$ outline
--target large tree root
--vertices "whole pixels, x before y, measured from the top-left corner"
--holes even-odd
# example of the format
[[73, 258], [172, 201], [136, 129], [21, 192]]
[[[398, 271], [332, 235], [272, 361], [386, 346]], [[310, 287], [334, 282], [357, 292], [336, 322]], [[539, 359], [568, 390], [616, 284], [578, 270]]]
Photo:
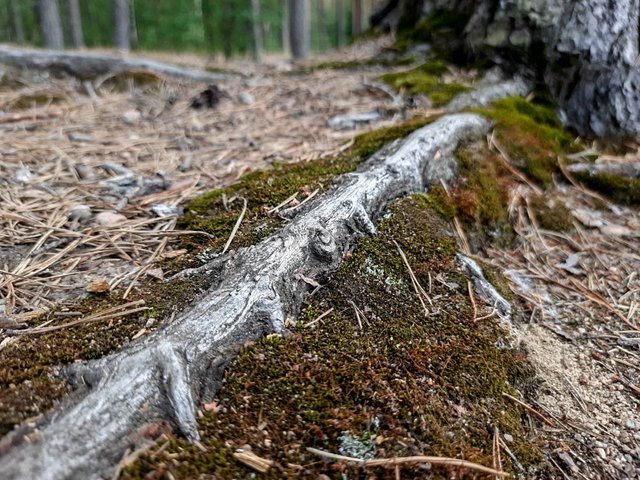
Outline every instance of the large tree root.
[[[410, 192], [423, 191], [433, 182], [450, 181], [455, 173], [454, 152], [462, 142], [482, 137], [491, 126], [487, 120], [475, 114], [450, 114], [415, 132], [403, 141], [388, 146], [362, 165], [358, 171], [345, 175], [325, 194], [292, 213], [294, 217], [280, 232], [251, 247], [240, 250], [218, 260], [209, 272], [218, 280], [198, 303], [170, 324], [119, 352], [98, 360], [71, 366], [65, 371], [80, 389], [75, 398], [68, 401], [69, 405], [46, 420], [31, 443], [16, 446], [0, 459], [0, 470], [4, 479], [100, 478], [111, 471], [126, 450], [143, 444], [154, 422], [169, 422], [188, 438], [198, 439], [196, 405], [211, 400], [220, 386], [225, 367], [241, 345], [273, 331], [283, 331], [286, 318], [296, 316], [309, 287], [301, 278], [320, 278], [335, 269], [357, 237], [376, 233], [374, 221], [382, 214], [389, 202]], [[511, 88], [504, 88], [505, 93], [517, 93]]]
[[69, 52], [28, 49], [0, 46], [0, 63], [22, 68], [62, 72], [83, 78], [91, 78], [106, 74], [112, 74], [130, 71], [145, 71], [189, 81], [211, 83], [234, 76], [230, 74], [211, 72], [177, 66], [161, 62], [133, 57], [81, 52]]

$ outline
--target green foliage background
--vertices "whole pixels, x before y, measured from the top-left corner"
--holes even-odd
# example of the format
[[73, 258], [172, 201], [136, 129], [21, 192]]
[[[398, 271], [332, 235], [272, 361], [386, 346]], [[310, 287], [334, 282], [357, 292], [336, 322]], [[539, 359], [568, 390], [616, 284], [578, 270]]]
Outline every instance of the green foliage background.
[[[241, 55], [250, 52], [253, 46], [251, 24], [251, 0], [132, 0], [135, 22], [131, 48], [143, 50], [188, 51], [219, 53], [223, 52], [229, 55]], [[113, 29], [113, 0], [80, 0], [85, 43], [87, 47], [108, 47], [112, 45]], [[27, 43], [36, 46], [42, 45], [38, 16], [38, 0], [0, 0], [0, 42], [17, 42], [17, 37], [12, 21], [12, 8], [17, 8], [22, 19]], [[320, 16], [317, 1], [311, 0], [311, 46], [314, 51], [323, 51], [337, 47], [338, 23], [335, 2], [331, 0], [324, 0], [324, 16]], [[282, 22], [286, 0], [261, 0], [261, 22], [264, 34], [264, 47], [267, 52], [282, 51]], [[72, 46], [68, 25], [66, 0], [58, 0], [59, 9], [62, 20], [66, 45]], [[345, 0], [343, 11], [346, 41], [351, 38], [351, 2]]]

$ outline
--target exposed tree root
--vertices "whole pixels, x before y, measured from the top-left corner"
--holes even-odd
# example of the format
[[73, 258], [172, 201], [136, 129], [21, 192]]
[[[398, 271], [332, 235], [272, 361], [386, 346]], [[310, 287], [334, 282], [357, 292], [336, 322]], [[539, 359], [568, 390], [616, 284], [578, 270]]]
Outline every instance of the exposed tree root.
[[195, 82], [214, 82], [233, 76], [225, 73], [210, 72], [178, 66], [151, 60], [132, 57], [82, 52], [69, 52], [29, 49], [0, 46], [0, 63], [22, 68], [62, 72], [84, 78], [91, 78], [106, 74], [113, 74], [130, 71], [144, 71]]
[[95, 361], [71, 366], [64, 372], [80, 390], [67, 406], [46, 420], [31, 442], [14, 448], [0, 460], [0, 470], [5, 478], [99, 478], [110, 471], [127, 449], [139, 447], [147, 441], [151, 424], [168, 421], [189, 439], [198, 439], [196, 406], [212, 399], [222, 380], [225, 367], [244, 343], [274, 331], [283, 331], [285, 319], [297, 313], [310, 286], [303, 279], [318, 279], [334, 270], [358, 237], [377, 233], [374, 221], [383, 213], [389, 202], [410, 192], [423, 191], [434, 182], [449, 181], [455, 173], [454, 151], [464, 142], [479, 138], [489, 132], [490, 122], [476, 114], [452, 114], [418, 130], [404, 140], [390, 145], [368, 160], [357, 172], [342, 176], [333, 188], [292, 212], [293, 218], [281, 231], [253, 246], [235, 252], [212, 263], [210, 273], [217, 281], [198, 303], [164, 328], [117, 353]]

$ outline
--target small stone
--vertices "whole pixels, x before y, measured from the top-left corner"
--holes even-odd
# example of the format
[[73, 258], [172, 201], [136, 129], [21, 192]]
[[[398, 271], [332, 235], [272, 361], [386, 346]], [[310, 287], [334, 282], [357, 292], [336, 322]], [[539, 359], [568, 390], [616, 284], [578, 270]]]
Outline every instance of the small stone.
[[96, 223], [103, 226], [112, 226], [117, 225], [126, 221], [128, 219], [124, 215], [114, 212], [102, 212], [97, 214], [95, 218]]
[[23, 167], [18, 168], [12, 176], [11, 179], [14, 182], [24, 184], [29, 183], [32, 177], [31, 172], [29, 168], [23, 166]]
[[80, 132], [71, 132], [68, 136], [69, 140], [73, 142], [84, 143], [89, 143], [94, 141], [92, 136], [91, 135]]
[[175, 207], [163, 204], [153, 204], [150, 209], [154, 214], [161, 218], [180, 215], [182, 213], [182, 209], [178, 207]]
[[246, 92], [241, 92], [239, 95], [239, 101], [244, 104], [246, 105], [250, 105], [256, 102], [254, 98], [250, 93]]
[[156, 320], [156, 318], [150, 317], [145, 324], [145, 328], [150, 328], [155, 324]]
[[637, 424], [634, 420], [630, 419], [625, 422], [625, 427], [631, 430], [635, 430], [638, 429], [638, 425]]
[[131, 109], [133, 110], [128, 110], [122, 114], [121, 119], [124, 123], [128, 125], [132, 125], [136, 124], [141, 120], [142, 116], [140, 112], [140, 111]]
[[596, 448], [595, 450], [598, 456], [599, 456], [603, 459], [606, 459], [606, 453], [604, 449], [602, 448]]
[[503, 436], [504, 440], [510, 443], [514, 440], [512, 435], [508, 434], [504, 434]]
[[82, 222], [86, 221], [91, 218], [92, 213], [90, 207], [86, 205], [75, 205], [70, 209], [68, 217], [71, 221], [76, 220]]

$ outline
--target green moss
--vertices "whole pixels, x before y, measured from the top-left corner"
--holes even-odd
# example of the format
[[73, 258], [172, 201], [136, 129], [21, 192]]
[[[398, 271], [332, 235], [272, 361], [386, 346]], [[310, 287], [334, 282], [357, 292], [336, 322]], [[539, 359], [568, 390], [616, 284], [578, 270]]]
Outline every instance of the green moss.
[[84, 317], [131, 301], [144, 300], [149, 310], [111, 320], [83, 324], [40, 335], [20, 337], [17, 342], [0, 350], [0, 436], [8, 432], [17, 424], [31, 417], [42, 414], [52, 408], [59, 399], [69, 392], [69, 388], [63, 380], [54, 374], [54, 368], [78, 361], [99, 358], [120, 348], [129, 342], [132, 336], [141, 331], [152, 316], [158, 320], [151, 329], [155, 328], [161, 320], [193, 300], [209, 281], [205, 278], [192, 277], [168, 282], [146, 282], [138, 289], [134, 289], [126, 301], [122, 299], [123, 290], [103, 295], [92, 296], [58, 308], [41, 317], [30, 322], [30, 326], [40, 325], [44, 322], [54, 325], [66, 322], [76, 317], [66, 317], [61, 314], [67, 311], [79, 312]]
[[603, 173], [593, 174], [586, 172], [576, 172], [572, 174], [587, 187], [604, 195], [616, 202], [626, 205], [635, 206], [640, 205], [640, 179], [625, 177], [617, 175]]
[[305, 72], [330, 69], [337, 70], [347, 70], [378, 66], [385, 67], [405, 66], [410, 65], [416, 62], [416, 58], [412, 56], [396, 56], [388, 58], [380, 58], [376, 57], [363, 60], [337, 61], [322, 62], [306, 68]]
[[553, 174], [559, 172], [557, 157], [570, 152], [578, 151], [583, 148], [566, 132], [562, 129], [555, 113], [551, 107], [533, 104], [519, 97], [510, 97], [496, 102], [490, 107], [473, 110], [486, 116], [495, 122], [496, 138], [517, 167], [530, 178], [543, 187], [548, 187], [552, 185]]
[[[316, 478], [323, 474], [333, 478], [361, 478], [385, 474], [385, 470], [359, 471], [357, 467], [325, 463], [305, 452], [308, 446], [338, 453], [344, 431], [356, 438], [376, 438], [375, 457], [405, 456], [418, 454], [452, 456], [491, 465], [493, 426], [515, 437], [511, 448], [533, 477], [542, 458], [537, 447], [528, 440], [521, 407], [504, 399], [501, 393], [527, 389], [532, 370], [521, 351], [496, 348], [497, 341], [505, 334], [493, 319], [474, 323], [465, 280], [455, 264], [455, 241], [445, 233], [447, 225], [428, 209], [429, 200], [422, 195], [395, 202], [379, 225], [379, 236], [359, 240], [354, 251], [300, 315], [300, 322], [285, 337], [269, 337], [247, 347], [227, 372], [225, 382], [216, 400], [218, 411], [206, 413], [200, 420], [201, 444], [207, 451], [180, 439], [171, 438], [166, 446], [158, 445], [124, 472], [123, 478], [157, 479], [169, 473], [178, 480], [209, 475], [219, 478], [250, 478], [254, 472], [232, 458], [235, 449], [249, 445], [254, 453], [275, 462], [273, 467], [259, 478]], [[420, 283], [428, 290], [434, 304], [427, 316], [419, 303], [394, 241], [401, 246]], [[412, 466], [402, 469], [402, 478], [424, 478], [424, 471]], [[446, 468], [434, 467], [429, 473], [435, 478], [449, 478]], [[313, 327], [304, 326], [329, 309], [334, 309]], [[444, 283], [429, 280], [436, 272]], [[513, 466], [505, 459], [506, 468], [513, 471]]]
[[390, 73], [383, 75], [381, 79], [395, 89], [401, 91], [405, 91], [412, 95], [423, 94], [430, 98], [434, 107], [439, 107], [444, 105], [450, 101], [455, 95], [469, 90], [469, 87], [454, 82], [448, 83], [443, 81], [442, 77], [448, 70], [445, 64], [437, 60], [432, 60], [420, 66], [404, 72]]
[[546, 198], [542, 196], [535, 196], [529, 199], [529, 204], [536, 217], [536, 220], [540, 227], [547, 230], [562, 232], [573, 230], [573, 216], [566, 206], [552, 198]]
[[226, 242], [243, 208], [243, 201], [236, 200], [225, 208], [224, 198], [242, 197], [247, 199], [247, 210], [237, 234], [233, 241], [233, 247], [249, 246], [265, 237], [281, 225], [283, 221], [279, 216], [268, 214], [269, 210], [278, 205], [296, 193], [297, 201], [301, 201], [317, 189], [322, 191], [329, 187], [336, 176], [354, 170], [359, 163], [367, 158], [391, 141], [403, 137], [433, 120], [432, 118], [416, 118], [402, 124], [365, 133], [355, 138], [353, 146], [343, 155], [314, 161], [289, 164], [275, 164], [269, 169], [250, 173], [241, 178], [236, 184], [207, 193], [194, 199], [187, 205], [185, 215], [180, 219], [178, 226], [183, 229], [204, 231], [214, 236], [212, 240], [202, 237], [190, 237], [184, 240], [186, 247], [200, 249], [204, 246], [218, 252]]

